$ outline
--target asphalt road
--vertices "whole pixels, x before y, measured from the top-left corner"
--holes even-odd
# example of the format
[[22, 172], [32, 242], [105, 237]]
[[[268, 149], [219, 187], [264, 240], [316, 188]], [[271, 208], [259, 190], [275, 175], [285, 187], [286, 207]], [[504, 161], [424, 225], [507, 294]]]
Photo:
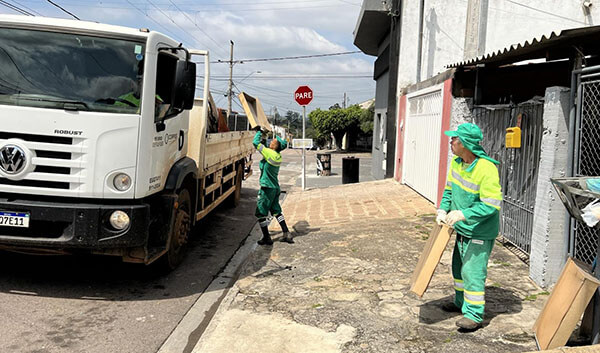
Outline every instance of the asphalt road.
[[244, 182], [240, 205], [236, 208], [219, 207], [206, 218], [195, 231], [191, 240], [189, 252], [183, 264], [171, 273], [162, 272], [156, 267], [122, 263], [118, 258], [98, 256], [77, 257], [71, 256], [34, 256], [0, 252], [0, 348], [1, 352], [145, 352], [156, 352], [185, 314], [225, 265], [256, 223], [254, 212], [258, 181], [258, 163], [256, 163], [254, 176]]

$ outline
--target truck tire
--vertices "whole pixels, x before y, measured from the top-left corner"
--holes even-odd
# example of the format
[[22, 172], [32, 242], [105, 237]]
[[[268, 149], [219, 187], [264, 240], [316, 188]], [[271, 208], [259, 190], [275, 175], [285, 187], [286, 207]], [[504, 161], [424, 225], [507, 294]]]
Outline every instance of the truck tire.
[[235, 186], [235, 191], [228, 197], [227, 202], [230, 207], [236, 207], [239, 205], [241, 197], [241, 193], [243, 177], [244, 172], [242, 163], [241, 165], [240, 163], [237, 168], [234, 188]]
[[170, 270], [174, 269], [183, 261], [187, 247], [191, 226], [191, 201], [189, 192], [186, 188], [179, 191], [176, 206], [174, 212], [173, 226], [168, 238], [168, 250], [164, 258], [165, 267]]

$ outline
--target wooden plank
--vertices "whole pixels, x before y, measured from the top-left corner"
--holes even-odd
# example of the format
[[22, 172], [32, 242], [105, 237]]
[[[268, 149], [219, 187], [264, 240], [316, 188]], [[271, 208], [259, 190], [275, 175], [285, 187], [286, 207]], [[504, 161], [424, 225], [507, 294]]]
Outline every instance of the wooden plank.
[[600, 285], [599, 281], [584, 269], [584, 265], [569, 258], [562, 271], [558, 281], [552, 291], [533, 327], [536, 339], [541, 349], [552, 349], [565, 345], [597, 289]]
[[410, 291], [416, 294], [420, 297], [424, 294], [430, 282], [436, 268], [454, 230], [446, 225], [441, 226], [436, 224], [433, 228], [426, 243], [423, 251], [420, 256], [419, 260], [411, 278], [411, 284]]
[[241, 102], [250, 124], [253, 128], [259, 125], [263, 128], [272, 131], [271, 125], [268, 121], [261, 104], [259, 99], [253, 97], [249, 95], [242, 91], [238, 96]]

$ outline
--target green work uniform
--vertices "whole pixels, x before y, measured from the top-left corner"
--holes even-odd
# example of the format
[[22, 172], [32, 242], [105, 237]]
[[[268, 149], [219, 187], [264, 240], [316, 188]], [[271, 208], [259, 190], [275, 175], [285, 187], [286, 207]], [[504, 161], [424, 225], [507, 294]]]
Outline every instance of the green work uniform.
[[267, 217], [269, 212], [273, 215], [279, 215], [282, 211], [279, 202], [279, 196], [281, 192], [278, 181], [278, 177], [279, 169], [281, 164], [282, 158], [280, 153], [267, 147], [261, 143], [262, 134], [259, 130], [253, 139], [253, 144], [264, 158], [258, 163], [261, 173], [259, 181], [261, 188], [258, 194], [257, 205], [255, 215], [259, 218]]
[[466, 220], [454, 223], [454, 228], [458, 234], [453, 253], [452, 270], [454, 279], [455, 303], [462, 310], [464, 317], [480, 323], [483, 319], [485, 300], [485, 282], [487, 275], [487, 266], [489, 257], [499, 230], [499, 212], [502, 201], [502, 196], [497, 167], [493, 162], [485, 158], [477, 158], [469, 165], [465, 164], [460, 157], [455, 157], [451, 164], [443, 197], [439, 208], [446, 211], [461, 210]]

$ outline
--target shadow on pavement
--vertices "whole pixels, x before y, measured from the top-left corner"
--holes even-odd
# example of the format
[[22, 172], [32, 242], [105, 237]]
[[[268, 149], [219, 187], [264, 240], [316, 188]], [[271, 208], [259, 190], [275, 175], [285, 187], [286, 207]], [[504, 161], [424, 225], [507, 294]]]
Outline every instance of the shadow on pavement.
[[[492, 286], [487, 286], [485, 296], [486, 300], [486, 304], [484, 322], [485, 326], [495, 317], [501, 314], [514, 314], [522, 311], [522, 301], [515, 293], [512, 289], [503, 288]], [[446, 297], [424, 303], [420, 305], [419, 316], [419, 322], [427, 324], [434, 324], [449, 318], [462, 315], [459, 313], [450, 313], [442, 310], [442, 305], [453, 300], [454, 296], [446, 296]]]
[[123, 263], [119, 257], [102, 256], [85, 254], [75, 255], [31, 255], [0, 251], [0, 293], [44, 297], [92, 300], [137, 301], [178, 298], [203, 293], [214, 277], [226, 264], [248, 234], [256, 222], [253, 212], [255, 205], [256, 189], [242, 188], [242, 199], [238, 208], [234, 209], [221, 205], [193, 229], [186, 257], [178, 269], [168, 272], [156, 264], [150, 265]]

